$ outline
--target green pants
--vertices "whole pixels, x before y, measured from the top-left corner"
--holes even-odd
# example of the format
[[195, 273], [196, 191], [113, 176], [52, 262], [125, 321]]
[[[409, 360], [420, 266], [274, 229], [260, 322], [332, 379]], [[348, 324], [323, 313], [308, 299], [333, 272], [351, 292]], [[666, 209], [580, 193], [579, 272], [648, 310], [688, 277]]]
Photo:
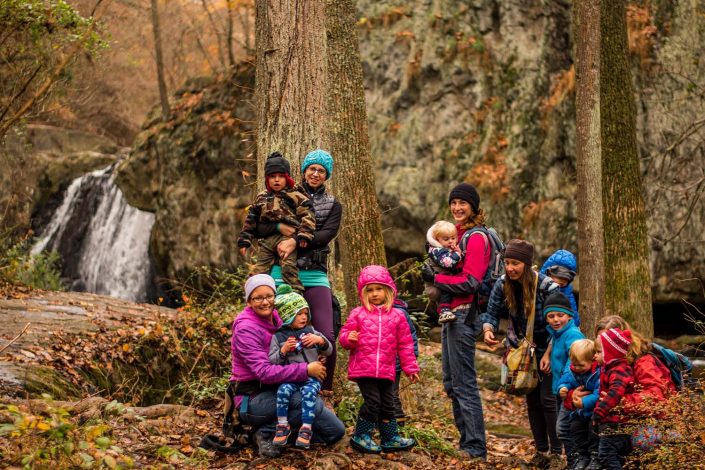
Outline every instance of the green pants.
[[270, 273], [272, 267], [276, 261], [280, 265], [284, 282], [300, 293], [304, 292], [304, 288], [298, 276], [298, 268], [296, 263], [297, 257], [297, 251], [295, 250], [285, 259], [280, 259], [277, 249], [279, 242], [292, 238], [279, 234], [258, 240], [258, 249], [256, 259], [256, 263], [251, 269], [250, 274]]

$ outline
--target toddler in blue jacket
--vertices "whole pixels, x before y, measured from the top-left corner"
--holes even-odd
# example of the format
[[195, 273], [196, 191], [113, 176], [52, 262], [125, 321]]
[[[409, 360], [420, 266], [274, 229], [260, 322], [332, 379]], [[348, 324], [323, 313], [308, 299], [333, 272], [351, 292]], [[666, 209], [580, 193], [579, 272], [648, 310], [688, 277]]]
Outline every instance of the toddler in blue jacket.
[[[573, 451], [574, 469], [583, 470], [589, 468], [601, 468], [597, 458], [598, 445], [599, 439], [591, 423], [591, 417], [595, 406], [599, 398], [600, 367], [598, 362], [594, 360], [595, 354], [594, 341], [587, 339], [581, 339], [573, 343], [570, 348], [570, 364], [561, 377], [558, 386], [560, 397], [563, 401], [564, 408], [571, 411], [570, 434], [574, 444]], [[586, 396], [584, 392], [590, 392]]]

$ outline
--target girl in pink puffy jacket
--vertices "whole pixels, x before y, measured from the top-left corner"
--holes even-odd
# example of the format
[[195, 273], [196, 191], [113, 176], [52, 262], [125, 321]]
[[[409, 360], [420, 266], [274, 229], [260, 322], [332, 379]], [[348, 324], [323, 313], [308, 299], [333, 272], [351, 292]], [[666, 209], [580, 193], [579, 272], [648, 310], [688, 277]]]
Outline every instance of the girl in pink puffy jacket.
[[[370, 264], [361, 271], [357, 287], [362, 305], [352, 310], [340, 332], [339, 341], [343, 348], [350, 350], [348, 378], [357, 382], [364, 401], [359, 414], [351, 444], [356, 450], [367, 453], [389, 452], [409, 449], [415, 445], [414, 439], [400, 437], [394, 411], [394, 399], [395, 361], [398, 354], [403, 369], [413, 384], [418, 381], [419, 366], [416, 361], [410, 329], [403, 312], [392, 307], [397, 293], [396, 285], [385, 267]], [[381, 447], [373, 440], [372, 435], [378, 425], [381, 438]]]

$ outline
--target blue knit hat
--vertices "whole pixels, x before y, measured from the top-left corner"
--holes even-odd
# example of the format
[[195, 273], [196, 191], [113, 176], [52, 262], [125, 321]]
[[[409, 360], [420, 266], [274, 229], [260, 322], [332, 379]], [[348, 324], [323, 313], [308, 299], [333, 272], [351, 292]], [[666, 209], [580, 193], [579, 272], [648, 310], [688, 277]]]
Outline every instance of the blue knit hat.
[[320, 149], [316, 149], [316, 150], [309, 152], [304, 159], [302, 163], [301, 170], [303, 174], [307, 167], [313, 164], [317, 164], [323, 166], [326, 171], [326, 180], [330, 178], [333, 172], [334, 162], [332, 157], [329, 153], [325, 151]]

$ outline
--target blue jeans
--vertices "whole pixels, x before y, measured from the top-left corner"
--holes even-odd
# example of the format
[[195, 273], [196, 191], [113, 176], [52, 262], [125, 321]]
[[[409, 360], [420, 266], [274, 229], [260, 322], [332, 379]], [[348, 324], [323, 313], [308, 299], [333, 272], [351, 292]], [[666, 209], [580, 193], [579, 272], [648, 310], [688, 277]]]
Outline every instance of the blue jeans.
[[[253, 426], [261, 435], [272, 435], [275, 430], [277, 421], [276, 410], [276, 390], [270, 390], [255, 394], [249, 398], [246, 412], [240, 411], [240, 418], [243, 423]], [[341, 439], [345, 433], [345, 427], [342, 421], [331, 411], [325, 407], [321, 399], [317, 398], [314, 410], [316, 417], [313, 424], [313, 442], [331, 444]], [[289, 403], [288, 420], [293, 430], [301, 427], [301, 392], [294, 392]]]
[[563, 445], [567, 456], [570, 458], [572, 453], [574, 452], [575, 443], [571, 431], [571, 410], [569, 410], [563, 405], [563, 401], [558, 394], [556, 397], [557, 409], [557, 417], [556, 432], [559, 439]]
[[625, 457], [632, 451], [631, 435], [623, 433], [622, 428], [617, 424], [599, 424], [599, 431], [598, 458], [602, 468], [608, 470], [621, 470], [625, 461]]
[[299, 391], [303, 398], [301, 403], [302, 419], [302, 424], [312, 425], [315, 418], [315, 407], [317, 400], [317, 396], [321, 389], [321, 382], [314, 378], [309, 378], [307, 382], [289, 383], [284, 383], [279, 386], [277, 393], [277, 417], [288, 417], [289, 404], [291, 397], [294, 392]]
[[442, 328], [442, 363], [444, 388], [452, 402], [452, 406], [455, 424], [460, 434], [459, 448], [472, 456], [485, 458], [487, 453], [486, 446], [483, 412], [476, 375], [475, 362], [475, 351], [476, 339], [481, 330], [481, 323], [478, 317], [469, 325], [464, 324], [469, 312], [460, 309], [455, 312], [457, 317], [456, 321], [444, 324]]

